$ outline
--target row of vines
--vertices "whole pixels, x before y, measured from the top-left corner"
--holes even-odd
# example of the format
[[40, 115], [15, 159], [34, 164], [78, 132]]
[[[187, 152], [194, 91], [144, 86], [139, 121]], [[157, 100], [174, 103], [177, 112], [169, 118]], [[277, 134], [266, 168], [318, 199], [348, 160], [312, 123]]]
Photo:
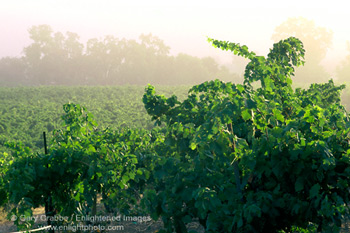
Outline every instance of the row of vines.
[[[67, 103], [78, 103], [86, 108], [95, 116], [95, 120], [98, 124], [100, 128], [108, 128], [118, 129], [130, 126], [135, 129], [152, 129], [154, 126], [141, 101], [144, 91], [144, 86], [82, 86], [78, 87], [58, 86], [42, 86], [40, 87], [18, 87], [12, 88], [4, 87], [0, 87], [0, 151], [7, 149], [3, 145], [5, 141], [21, 141], [26, 146], [36, 151], [43, 150], [43, 143], [42, 132], [46, 131], [50, 137], [52, 131], [61, 127], [61, 116], [64, 112], [61, 107]], [[179, 86], [175, 87], [163, 86], [158, 86], [157, 89], [165, 95], [169, 96], [175, 94], [181, 98], [184, 98], [190, 86]]]
[[[323, 84], [312, 84], [309, 89], [292, 88], [292, 78], [295, 67], [302, 65], [305, 51], [300, 40], [292, 37], [274, 44], [267, 57], [259, 56], [238, 44], [208, 39], [214, 46], [249, 59], [250, 63], [246, 67], [244, 84], [227, 83], [217, 80], [193, 86], [184, 100], [180, 100], [174, 95], [168, 98], [162, 95], [157, 95], [153, 86], [147, 86], [142, 99], [146, 110], [158, 127], [149, 130], [133, 129], [112, 130], [108, 128], [99, 128], [92, 115], [79, 105], [71, 103], [64, 105], [63, 127], [54, 131], [48, 153], [34, 153], [19, 143], [7, 143], [13, 153], [4, 153], [0, 159], [0, 186], [1, 204], [10, 203], [14, 206], [9, 215], [31, 217], [33, 208], [45, 206], [47, 215], [72, 216], [82, 214], [95, 215], [98, 195], [108, 211], [126, 214], [149, 214], [154, 220], [161, 219], [164, 224], [164, 232], [188, 232], [187, 224], [196, 221], [208, 232], [337, 232], [348, 214], [350, 162], [350, 124], [349, 115], [340, 102], [340, 93], [344, 86], [336, 86], [333, 81]], [[31, 229], [33, 221], [15, 221], [19, 229]], [[254, 89], [257, 81], [261, 85]]]

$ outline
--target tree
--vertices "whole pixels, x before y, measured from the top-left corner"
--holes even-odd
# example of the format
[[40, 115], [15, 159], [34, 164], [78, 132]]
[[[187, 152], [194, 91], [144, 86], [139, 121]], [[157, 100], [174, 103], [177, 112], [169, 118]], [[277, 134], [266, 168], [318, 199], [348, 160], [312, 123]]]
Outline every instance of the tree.
[[290, 36], [294, 36], [298, 38], [303, 42], [306, 52], [305, 58], [307, 62], [306, 62], [305, 66], [298, 68], [295, 73], [295, 82], [309, 83], [316, 82], [322, 82], [329, 79], [330, 75], [326, 72], [324, 68], [320, 63], [326, 55], [327, 51], [332, 45], [332, 41], [333, 33], [325, 28], [321, 27], [316, 27], [314, 21], [301, 17], [297, 18], [290, 18], [279, 26], [275, 28], [275, 31], [271, 38], [276, 42], [282, 39], [284, 39]]
[[139, 84], [146, 85], [147, 83], [164, 84], [167, 82], [169, 71], [171, 68], [171, 59], [169, 55], [169, 47], [164, 44], [164, 42], [157, 37], [150, 34], [147, 35], [141, 34], [138, 41], [136, 40], [130, 40], [125, 42], [124, 47], [124, 59], [123, 68], [121, 77], [124, 81], [124, 83], [135, 84]]
[[94, 39], [90, 39], [87, 43], [85, 57], [84, 55], [85, 63], [84, 67], [85, 69], [85, 79], [87, 83], [92, 84], [100, 84], [105, 85], [118, 83], [121, 75], [121, 67], [124, 61], [123, 46], [125, 40], [120, 41], [119, 39], [112, 36], [107, 36], [102, 40]]
[[144, 35], [146, 34], [141, 34], [139, 37], [140, 40], [142, 45], [146, 48], [149, 49], [149, 53], [158, 56], [168, 56], [171, 48], [164, 44], [164, 41], [163, 41], [157, 37], [152, 35], [153, 34]]
[[33, 43], [24, 49], [25, 58], [28, 68], [28, 76], [31, 82], [42, 85], [61, 84], [68, 84], [74, 82], [78, 77], [80, 71], [79, 68], [79, 61], [81, 58], [84, 46], [79, 41], [79, 36], [74, 33], [67, 32], [65, 37], [61, 32], [54, 33], [51, 27], [47, 25], [41, 25], [35, 26], [29, 29], [30, 38], [33, 40]]

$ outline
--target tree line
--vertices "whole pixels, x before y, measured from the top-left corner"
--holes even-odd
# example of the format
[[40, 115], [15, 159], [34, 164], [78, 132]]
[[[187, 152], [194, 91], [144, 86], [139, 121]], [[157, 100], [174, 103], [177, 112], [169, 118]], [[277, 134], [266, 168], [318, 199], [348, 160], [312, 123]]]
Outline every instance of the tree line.
[[[225, 81], [242, 82], [245, 66], [248, 60], [235, 55], [232, 58], [232, 67], [221, 66], [211, 57], [200, 58], [182, 53], [175, 56], [170, 55], [170, 48], [159, 38], [150, 34], [141, 34], [138, 39], [121, 39], [114, 36], [106, 36], [102, 38], [94, 38], [89, 40], [84, 44], [79, 41], [79, 35], [71, 32], [64, 33], [56, 32], [48, 25], [32, 26], [28, 31], [32, 43], [23, 49], [23, 56], [19, 58], [15, 57], [5, 57], [0, 59], [0, 86], [23, 85], [115, 85], [132, 84], [145, 85], [149, 83], [153, 84], [174, 85], [192, 85], [217, 78]], [[317, 26], [314, 21], [300, 17], [298, 18], [290, 18], [275, 28], [271, 38], [275, 42], [293, 36], [300, 38], [305, 48], [305, 66], [297, 68], [293, 80], [297, 85], [325, 82], [332, 78], [342, 82], [350, 82], [350, 43], [348, 47], [348, 54], [338, 66], [333, 75], [327, 72], [322, 62], [332, 45], [333, 37], [333, 32], [326, 28]]]
[[228, 81], [237, 81], [238, 75], [231, 72], [225, 67], [221, 66], [211, 57], [200, 58], [181, 53], [176, 56], [171, 56], [169, 47], [159, 38], [151, 34], [139, 36], [138, 40], [130, 39], [121, 39], [114, 36], [106, 36], [101, 39], [94, 38], [89, 40], [84, 44], [79, 41], [79, 35], [71, 32], [64, 33], [56, 32], [48, 25], [32, 26], [28, 31], [32, 43], [23, 49], [23, 56], [19, 58], [13, 57], [5, 57], [0, 60], [0, 85], [94, 85], [119, 85], [130, 84], [145, 85], [149, 83], [167, 85], [191, 85], [217, 78]]

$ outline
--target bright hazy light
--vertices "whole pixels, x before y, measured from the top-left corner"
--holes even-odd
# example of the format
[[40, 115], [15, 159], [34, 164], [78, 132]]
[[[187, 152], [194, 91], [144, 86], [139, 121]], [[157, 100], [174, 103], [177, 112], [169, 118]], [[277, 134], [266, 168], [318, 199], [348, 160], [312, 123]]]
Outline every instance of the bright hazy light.
[[163, 40], [171, 49], [172, 54], [185, 53], [201, 57], [206, 56], [212, 56], [222, 63], [232, 63], [232, 58], [231, 54], [214, 49], [205, 41], [207, 36], [218, 39], [245, 44], [252, 50], [265, 55], [274, 42], [270, 39], [276, 27], [291, 17], [302, 17], [315, 22], [316, 26], [324, 27], [333, 31], [333, 46], [324, 61], [329, 71], [341, 60], [346, 56], [346, 41], [350, 39], [350, 28], [347, 24], [350, 20], [350, 15], [345, 1], [259, 1], [208, 1], [184, 0], [176, 1], [134, 0], [129, 1], [121, 0], [27, 0], [5, 0], [1, 2], [0, 15], [0, 57], [9, 56], [21, 56], [22, 49], [30, 43], [27, 30], [32, 26], [43, 24], [48, 24], [56, 31], [64, 32], [69, 31], [77, 33], [85, 43], [89, 38], [101, 38], [106, 35], [112, 35], [119, 38], [136, 39], [142, 33], [146, 34], [151, 33]]

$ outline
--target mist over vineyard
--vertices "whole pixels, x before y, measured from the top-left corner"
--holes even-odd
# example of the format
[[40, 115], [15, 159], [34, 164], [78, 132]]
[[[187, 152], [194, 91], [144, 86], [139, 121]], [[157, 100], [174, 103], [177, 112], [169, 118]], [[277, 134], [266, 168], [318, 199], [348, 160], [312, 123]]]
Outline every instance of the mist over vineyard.
[[[170, 47], [160, 38], [151, 34], [142, 34], [136, 39], [118, 38], [118, 35], [108, 35], [90, 39], [84, 44], [80, 42], [79, 35], [73, 32], [65, 32], [55, 31], [50, 25], [37, 25], [27, 29], [32, 43], [23, 49], [23, 55], [19, 57], [1, 57], [0, 62], [0, 86], [7, 86], [68, 85], [143, 85], [150, 83], [156, 85], [192, 85], [217, 78], [224, 81], [239, 83], [243, 81], [244, 66], [248, 63], [246, 59], [232, 55], [232, 64], [220, 64], [212, 57], [199, 58], [185, 53], [170, 55]], [[299, 18], [291, 18], [276, 27], [272, 38], [275, 42], [289, 36], [295, 36], [301, 39], [306, 49], [306, 65], [297, 69], [293, 80], [296, 85], [305, 86], [311, 83], [320, 83], [332, 78], [338, 82], [349, 82], [350, 58], [350, 44], [348, 48], [348, 56], [338, 64], [335, 73], [329, 74], [322, 61], [331, 47], [333, 34], [331, 30], [321, 26], [315, 25], [314, 21], [301, 17]]]
[[88, 40], [86, 44], [79, 43], [79, 35], [71, 32], [64, 33], [56, 32], [48, 25], [40, 25], [29, 28], [29, 35], [34, 43], [23, 49], [24, 56], [20, 58], [5, 57], [0, 60], [0, 85], [7, 85], [11, 86], [24, 85], [122, 85], [130, 84], [135, 85], [144, 85], [148, 83], [166, 85], [191, 85], [210, 80], [214, 77], [219, 77], [225, 81], [234, 80], [239, 81], [239, 76], [229, 71], [227, 67], [220, 66], [212, 57], [199, 58], [184, 54], [169, 56], [169, 47], [159, 38], [150, 34], [146, 35], [141, 34], [137, 40], [118, 38], [114, 36], [106, 36], [100, 39], [95, 38]]
[[[104, 35], [81, 42], [78, 33], [57, 31], [48, 24], [34, 25], [28, 29], [30, 44], [24, 48], [21, 56], [0, 58], [0, 212], [0, 222], [11, 222], [10, 230], [30, 230], [40, 226], [32, 219], [35, 209], [43, 208], [45, 217], [66, 216], [103, 216], [123, 215], [125, 219], [134, 219], [132, 224], [142, 224], [136, 219], [146, 219], [156, 225], [145, 232], [191, 232], [194, 223], [198, 232], [338, 232], [347, 228], [349, 215], [350, 135], [350, 65], [350, 43], [346, 56], [332, 72], [322, 63], [332, 45], [333, 32], [309, 19], [298, 17], [289, 19], [277, 26], [271, 38], [274, 42], [267, 54], [260, 54], [250, 49], [248, 45], [207, 37], [208, 45], [216, 48], [218, 53], [232, 53], [232, 62], [223, 64], [213, 57], [199, 57], [185, 53], [170, 54], [171, 48], [157, 35], [141, 33], [137, 39], [120, 38], [116, 35]], [[65, 226], [77, 224], [98, 225], [90, 221], [70, 220], [62, 222], [49, 220], [41, 224], [52, 226]]]

